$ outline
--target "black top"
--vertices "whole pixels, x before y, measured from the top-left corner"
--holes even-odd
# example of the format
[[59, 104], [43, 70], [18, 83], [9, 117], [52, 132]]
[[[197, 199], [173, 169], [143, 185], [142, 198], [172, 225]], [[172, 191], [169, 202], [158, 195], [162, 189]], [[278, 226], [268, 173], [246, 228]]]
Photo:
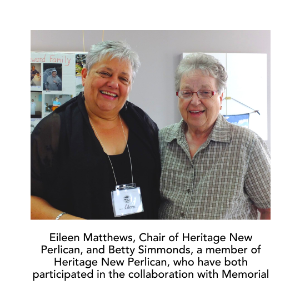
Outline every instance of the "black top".
[[[48, 201], [53, 207], [82, 218], [91, 219], [114, 219], [111, 196], [111, 191], [115, 189], [115, 181], [110, 163], [107, 155], [103, 150], [90, 124], [84, 103], [84, 97], [80, 94], [55, 110], [52, 114], [41, 120], [32, 133], [31, 184], [32, 195], [38, 196]], [[160, 196], [159, 191], [160, 164], [158, 142], [158, 129], [155, 123], [142, 110], [131, 103], [127, 102], [120, 113], [129, 129], [128, 143], [132, 162], [133, 181], [141, 190], [144, 212], [116, 218], [117, 219], [152, 219], [157, 218], [157, 214]], [[131, 183], [131, 172], [127, 146], [121, 155], [110, 156], [118, 184]]]

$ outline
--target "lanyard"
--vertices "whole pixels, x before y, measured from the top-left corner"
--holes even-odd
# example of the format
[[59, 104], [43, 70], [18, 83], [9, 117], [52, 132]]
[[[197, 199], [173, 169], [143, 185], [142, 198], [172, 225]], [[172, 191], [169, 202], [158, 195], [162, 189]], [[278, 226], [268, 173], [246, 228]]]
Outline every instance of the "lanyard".
[[[93, 125], [92, 120], [89, 118], [90, 123], [96, 135], [96, 136], [100, 143], [109, 160], [113, 173], [116, 184], [116, 186], [118, 185], [117, 182], [113, 166], [111, 160], [109, 156], [106, 152], [104, 148], [103, 144], [102, 144], [97, 132]], [[133, 182], [133, 177], [132, 166], [131, 157], [127, 140], [126, 141], [126, 136], [124, 130], [122, 122], [120, 115], [119, 116], [119, 117], [121, 124], [127, 149], [128, 151], [130, 162], [131, 170], [132, 184]]]

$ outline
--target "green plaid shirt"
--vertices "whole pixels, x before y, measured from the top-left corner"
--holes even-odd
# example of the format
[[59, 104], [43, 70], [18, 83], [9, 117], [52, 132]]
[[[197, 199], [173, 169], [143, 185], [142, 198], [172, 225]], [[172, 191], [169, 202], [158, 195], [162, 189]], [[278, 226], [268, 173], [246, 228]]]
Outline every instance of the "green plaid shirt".
[[191, 158], [184, 132], [185, 122], [182, 120], [178, 123], [166, 127], [159, 131], [160, 150], [162, 166], [162, 171], [160, 183], [160, 191], [162, 199], [162, 204], [159, 211], [159, 218], [164, 219], [257, 219], [257, 211], [254, 205], [259, 208], [270, 208], [270, 154], [264, 141], [255, 133], [251, 130], [228, 123], [220, 113], [213, 129], [206, 142], [200, 146], [193, 158]]

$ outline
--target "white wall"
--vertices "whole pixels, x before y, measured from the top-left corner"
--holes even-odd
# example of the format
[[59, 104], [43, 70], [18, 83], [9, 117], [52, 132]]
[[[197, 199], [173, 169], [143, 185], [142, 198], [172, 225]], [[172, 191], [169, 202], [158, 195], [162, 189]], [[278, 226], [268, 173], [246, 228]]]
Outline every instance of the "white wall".
[[[180, 120], [180, 115], [177, 108], [177, 97], [175, 96], [174, 79], [175, 70], [180, 60], [182, 53], [199, 51], [209, 53], [267, 53], [268, 57], [268, 145], [270, 149], [270, 118], [270, 31], [264, 30], [245, 31], [241, 30], [233, 31], [216, 31], [212, 30], [198, 31], [183, 30], [181, 31], [163, 31], [137, 30], [132, 31], [124, 30], [112, 30], [110, 31], [104, 31], [104, 40], [123, 40], [128, 42], [135, 51], [139, 54], [142, 65], [136, 77], [130, 97], [130, 101], [144, 109], [157, 124], [160, 128]], [[68, 31], [64, 30], [60, 31], [34, 31], [31, 31], [31, 51], [83, 51], [83, 31]], [[85, 52], [89, 50], [91, 45], [102, 41], [102, 31], [94, 30], [90, 31], [84, 31]]]

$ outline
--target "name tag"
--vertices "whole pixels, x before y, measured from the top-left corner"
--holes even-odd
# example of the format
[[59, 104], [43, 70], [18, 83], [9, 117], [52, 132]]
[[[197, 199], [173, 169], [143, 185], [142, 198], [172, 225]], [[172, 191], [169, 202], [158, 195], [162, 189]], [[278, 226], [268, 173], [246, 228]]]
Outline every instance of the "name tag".
[[143, 208], [142, 198], [140, 188], [138, 187], [133, 183], [131, 184], [120, 185], [116, 186], [116, 190], [111, 192], [112, 198], [112, 203], [115, 217], [119, 217], [132, 214], [139, 213], [144, 211]]

